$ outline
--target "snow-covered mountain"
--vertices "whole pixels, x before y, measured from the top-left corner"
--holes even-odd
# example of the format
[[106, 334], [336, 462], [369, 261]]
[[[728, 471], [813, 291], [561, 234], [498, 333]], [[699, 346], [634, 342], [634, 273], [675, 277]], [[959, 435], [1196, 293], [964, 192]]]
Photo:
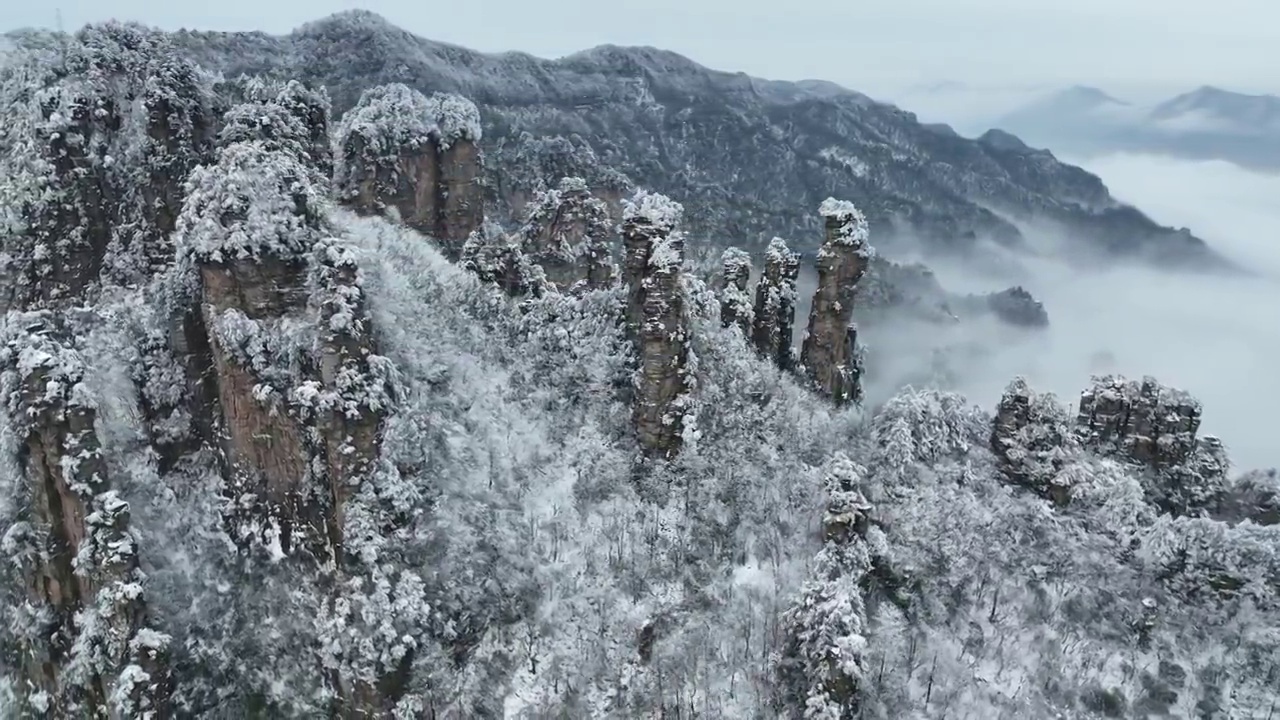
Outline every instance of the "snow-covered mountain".
[[1023, 136], [1033, 144], [1071, 153], [1144, 152], [1199, 160], [1220, 159], [1255, 170], [1280, 170], [1280, 97], [1269, 95], [1248, 95], [1206, 86], [1154, 104], [1126, 103], [1094, 88], [1073, 87], [1038, 99], [995, 120], [995, 125]]
[[543, 174], [568, 171], [591, 178], [603, 167], [626, 176], [598, 179], [616, 186], [628, 181], [669, 194], [689, 207], [689, 226], [696, 236], [728, 239], [761, 250], [774, 235], [795, 238], [807, 252], [818, 228], [807, 212], [829, 194], [855, 199], [881, 237], [911, 235], [941, 249], [965, 248], [979, 237], [1017, 245], [1045, 221], [1075, 237], [1081, 245], [1171, 262], [1212, 258], [1198, 238], [1156, 225], [1139, 212], [1114, 200], [1098, 178], [1042, 152], [997, 147], [921, 125], [913, 114], [827, 82], [782, 82], [711, 70], [671, 52], [649, 48], [598, 47], [553, 61], [516, 53], [488, 55], [415, 36], [370, 13], [348, 11], [304, 26], [288, 36], [192, 32], [175, 34], [174, 41], [204, 65], [230, 74], [266, 72], [322, 84], [331, 92], [336, 112], [345, 111], [371, 83], [398, 81], [424, 91], [453, 91], [474, 99], [486, 120], [485, 149], [498, 169], [493, 184], [505, 201], [528, 193], [528, 185]]
[[[834, 197], [793, 212], [820, 251], [807, 259], [772, 240], [752, 294], [750, 255], [729, 251], [711, 285], [686, 263], [689, 209], [656, 191], [621, 187], [609, 154], [571, 139], [481, 147], [521, 112], [485, 93], [495, 86], [530, 92], [529, 122], [570, 122], [570, 108], [536, 100], [555, 85], [542, 60], [505, 56], [534, 69], [472, 86], [480, 101], [373, 80], [408, 66], [363, 67], [359, 48], [334, 45], [314, 73], [368, 74], [369, 86], [333, 106], [326, 88], [279, 77], [218, 78], [193, 63], [190, 48], [235, 45], [246, 65], [287, 48], [278, 37], [182, 37], [110, 22], [15, 53], [0, 77], [0, 716], [30, 718], [936, 718], [1264, 717], [1277, 706], [1280, 651], [1280, 484], [1274, 471], [1233, 472], [1221, 442], [1199, 434], [1200, 403], [1151, 379], [1097, 378], [1071, 406], [1014, 379], [991, 413], [939, 389], [908, 389], [883, 403], [858, 407], [864, 364], [852, 313], [875, 292], [938, 292], [917, 269], [898, 282], [874, 275], [876, 228], [852, 202]], [[756, 136], [733, 137], [702, 151], [677, 143], [679, 125], [645, 125], [658, 160], [716, 156], [722, 175]], [[1012, 163], [1006, 177], [1080, 176], [1040, 155], [1036, 172], [1010, 161], [1019, 147], [1001, 136], [954, 146]], [[595, 84], [651, 108], [670, 87], [591, 69]], [[966, 300], [1035, 327], [1044, 313], [1025, 291]], [[815, 267], [816, 285], [799, 353], [791, 345], [801, 264]], [[845, 98], [818, 113], [836, 124], [902, 115]], [[563, 63], [632, 63], [636, 53], [605, 50]], [[500, 163], [548, 173], [511, 190]], [[562, 177], [542, 160], [572, 160], [592, 177]], [[674, 55], [643, 54], [648, 67], [684, 68]], [[872, 188], [885, 164], [869, 162], [858, 174]], [[603, 118], [582, 95], [582, 129]]]

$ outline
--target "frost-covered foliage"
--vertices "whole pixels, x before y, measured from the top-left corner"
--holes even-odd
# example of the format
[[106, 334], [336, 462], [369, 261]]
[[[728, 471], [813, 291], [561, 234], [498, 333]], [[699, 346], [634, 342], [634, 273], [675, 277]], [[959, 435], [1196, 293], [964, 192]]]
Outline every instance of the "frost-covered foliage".
[[217, 88], [237, 102], [222, 116], [218, 139], [220, 146], [225, 147], [238, 142], [259, 141], [272, 150], [284, 151], [296, 157], [299, 161], [314, 167], [317, 175], [316, 182], [327, 182], [333, 170], [332, 151], [329, 135], [329, 98], [323, 88], [317, 90], [309, 88], [296, 81], [276, 83], [248, 77], [239, 79], [228, 88], [224, 86]]
[[[1153, 713], [1182, 717], [1248, 717], [1266, 713], [1272, 701], [1280, 637], [1254, 629], [1275, 623], [1280, 594], [1274, 550], [1277, 531], [1245, 522], [1236, 526], [1208, 519], [1172, 518], [1147, 499], [1139, 469], [1073, 448], [1047, 483], [1068, 492], [1042, 495], [1006, 481], [986, 443], [992, 420], [952, 396], [907, 392], [874, 418], [871, 431], [879, 439], [871, 450], [865, 487], [886, 537], [883, 569], [868, 586], [865, 715], [872, 717], [1135, 717]], [[1067, 411], [1045, 409], [1047, 396], [1036, 395], [1047, 415], [1063, 419]], [[1238, 642], [1251, 648], [1242, 655], [1232, 650]]]
[[490, 160], [487, 166], [487, 185], [493, 192], [494, 211], [501, 213], [508, 207], [515, 209], [538, 193], [551, 189], [550, 185], [556, 178], [581, 177], [590, 189], [610, 197], [621, 197], [633, 191], [634, 185], [629, 178], [611, 167], [580, 135], [558, 136], [535, 136], [527, 132], [516, 135], [498, 137], [486, 150]]
[[860, 246], [866, 243], [869, 237], [869, 229], [865, 216], [853, 203], [829, 197], [819, 205], [819, 214], [829, 223], [835, 223], [837, 229], [829, 238], [829, 242], [842, 245]]
[[646, 223], [661, 232], [671, 232], [681, 220], [683, 213], [683, 205], [661, 194], [641, 189], [630, 198], [623, 201], [622, 222], [636, 221]]
[[174, 48], [165, 33], [115, 22], [88, 26], [60, 43], [58, 51], [20, 50], [0, 75], [0, 175], [6, 179], [0, 191], [0, 231], [8, 304], [58, 304], [91, 291], [104, 274], [116, 280], [135, 282], [173, 259], [168, 236], [182, 198], [182, 183], [188, 171], [205, 158], [212, 139], [210, 80]]
[[1006, 389], [998, 405], [991, 442], [993, 449], [1002, 462], [1002, 471], [1015, 481], [1026, 484], [1046, 494], [1052, 491], [1053, 480], [1067, 458], [1077, 447], [1073, 418], [1053, 394], [1036, 393], [1022, 376], [1014, 379]]
[[256, 140], [229, 145], [218, 152], [218, 164], [197, 168], [190, 176], [186, 201], [176, 229], [180, 264], [200, 262], [227, 263], [237, 260], [273, 256], [287, 258], [307, 252], [313, 244], [326, 202], [322, 189], [314, 186], [312, 171], [293, 154]]
[[[183, 185], [155, 185], [187, 201], [116, 208], [141, 196], [121, 192], [88, 204], [100, 176], [71, 174], [51, 185], [76, 211], [51, 225], [28, 225], [49, 198], [31, 191], [51, 175], [41, 133], [80, 131], [41, 112], [10, 78], [54, 71], [35, 62], [3, 76], [17, 120], [5, 127], [5, 248], [19, 264], [47, 257], [32, 240], [85, 226], [78, 215], [106, 208], [107, 244], [140, 231], [142, 209], [164, 208], [144, 225], [160, 242], [145, 264], [105, 253], [96, 288], [49, 313], [52, 295], [19, 298], [38, 311], [6, 313], [0, 466], [0, 714], [40, 717], [769, 717], [860, 718], [1265, 717], [1276, 704], [1280, 569], [1275, 473], [1228, 478], [1222, 447], [1206, 442], [1151, 471], [1125, 442], [1102, 452], [1055, 401], [1019, 384], [993, 417], [952, 394], [908, 389], [867, 416], [818, 399], [722, 323], [718, 297], [682, 267], [679, 204], [642, 192], [625, 209], [646, 243], [635, 276], [664, 279], [658, 305], [678, 300], [677, 322], [652, 336], [682, 342], [679, 455], [641, 464], [630, 406], [637, 355], [625, 321], [630, 287], [506, 294], [475, 275], [538, 285], [538, 267], [504, 251], [519, 244], [493, 223], [477, 231], [461, 268], [414, 230], [331, 208], [295, 119], [323, 104], [302, 87], [247, 84], [239, 101], [288, 111], [236, 109], [222, 123], [222, 148]], [[1150, 490], [1159, 479], [1199, 489], [1176, 515]], [[1176, 479], [1182, 471], [1220, 484], [1215, 489]], [[151, 182], [130, 160], [118, 177]], [[1174, 435], [1195, 437], [1184, 413]], [[125, 124], [141, 121], [135, 94]]]
[[815, 559], [811, 579], [804, 584], [797, 604], [782, 617], [790, 640], [779, 669], [783, 704], [790, 716], [810, 720], [852, 720], [860, 715], [859, 691], [865, 680], [867, 643], [866, 613], [862, 588], [872, 569], [873, 546], [883, 544], [883, 533], [870, 525], [870, 507], [859, 488], [866, 471], [842, 453], [834, 457], [824, 479], [829, 500], [823, 520], [824, 546]]
[[339, 199], [355, 198], [360, 184], [375, 176], [394, 175], [393, 168], [401, 157], [420, 153], [444, 152], [461, 139], [477, 143], [481, 137], [479, 112], [471, 101], [456, 95], [439, 93], [427, 96], [400, 83], [391, 83], [370, 88], [363, 93], [355, 107], [344, 114], [335, 134], [334, 153], [337, 158], [334, 180]]

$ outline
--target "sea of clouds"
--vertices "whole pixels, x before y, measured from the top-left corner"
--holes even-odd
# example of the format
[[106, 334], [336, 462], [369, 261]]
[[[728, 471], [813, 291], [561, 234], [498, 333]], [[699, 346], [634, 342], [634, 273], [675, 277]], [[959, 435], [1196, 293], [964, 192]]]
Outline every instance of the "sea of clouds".
[[947, 348], [948, 385], [989, 410], [1015, 375], [1025, 375], [1037, 390], [1052, 391], [1073, 407], [1092, 374], [1116, 373], [1137, 379], [1149, 374], [1164, 384], [1184, 389], [1204, 403], [1202, 433], [1222, 437], [1238, 470], [1280, 465], [1280, 277], [1280, 176], [1253, 173], [1221, 161], [1197, 162], [1136, 155], [1117, 155], [1072, 162], [1099, 174], [1118, 199], [1135, 205], [1162, 224], [1190, 228], [1221, 253], [1255, 273], [1250, 277], [1163, 271], [1126, 263], [1087, 269], [1070, 267], [1061, 254], [1071, 243], [1047, 230], [1024, 228], [1030, 241], [1056, 253], [1035, 258], [1017, 257], [1007, 270], [989, 271], [923, 256], [949, 291], [986, 292], [1020, 283], [1046, 304], [1051, 326], [1043, 331], [1019, 331], [989, 320], [942, 327], [927, 323], [893, 322], [864, 332], [879, 361], [876, 384], [869, 389], [869, 402], [884, 398], [900, 384], [937, 376], [934, 349]]

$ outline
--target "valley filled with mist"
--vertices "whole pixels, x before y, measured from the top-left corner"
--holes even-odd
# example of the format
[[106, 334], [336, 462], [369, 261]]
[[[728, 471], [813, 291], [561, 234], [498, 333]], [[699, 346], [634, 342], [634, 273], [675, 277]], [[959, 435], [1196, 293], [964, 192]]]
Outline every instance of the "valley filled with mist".
[[[882, 348], [882, 361], [896, 370], [869, 391], [884, 398], [896, 391], [900, 380], [941, 383], [985, 407], [1000, 395], [1011, 376], [1023, 374], [1036, 386], [1072, 400], [1095, 374], [1149, 375], [1190, 392], [1205, 403], [1204, 432], [1222, 436], [1238, 469], [1271, 467], [1280, 462], [1268, 398], [1280, 398], [1280, 375], [1268, 369], [1280, 355], [1280, 203], [1280, 175], [1253, 172], [1221, 161], [1192, 161], [1141, 155], [1113, 155], [1070, 162], [1097, 173], [1118, 198], [1142, 208], [1161, 224], [1193, 228], [1218, 250], [1251, 273], [1245, 276], [1157, 270], [1134, 263], [1115, 262], [1102, 267], [1074, 268], [1069, 248], [1052, 228], [1035, 228], [1026, 233], [1040, 251], [1039, 257], [987, 247], [987, 252], [1004, 260], [954, 261], [910, 252], [902, 258], [929, 263], [944, 287], [961, 292], [988, 292], [1020, 284], [1045, 304], [1050, 320], [1047, 327], [1020, 331], [992, 320], [940, 330], [937, 324], [898, 319], [866, 330], [868, 344]], [[941, 377], [933, 371], [935, 348], [944, 352], [951, 375]]]

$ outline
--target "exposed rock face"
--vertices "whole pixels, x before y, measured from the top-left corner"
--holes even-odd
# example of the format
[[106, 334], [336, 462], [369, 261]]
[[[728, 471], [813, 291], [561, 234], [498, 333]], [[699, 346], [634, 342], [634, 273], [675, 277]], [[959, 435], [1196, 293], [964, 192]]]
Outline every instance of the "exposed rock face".
[[566, 291], [581, 282], [589, 289], [598, 289], [608, 286], [614, 280], [615, 270], [609, 256], [609, 240], [613, 233], [613, 225], [605, 203], [592, 195], [585, 181], [576, 177], [565, 177], [555, 189], [538, 193], [526, 207], [525, 221], [521, 230], [522, 248], [529, 261], [541, 267], [546, 282], [560, 291]]
[[868, 243], [868, 234], [866, 220], [853, 204], [829, 198], [819, 209], [826, 222], [826, 240], [818, 255], [818, 285], [814, 295], [801, 361], [815, 387], [838, 404], [861, 401], [860, 372], [857, 361], [856, 331], [851, 324], [857, 283], [862, 277], [874, 252]]
[[796, 283], [799, 273], [800, 255], [791, 251], [782, 238], [774, 238], [766, 251], [764, 269], [757, 283], [751, 333], [752, 343], [760, 354], [774, 362], [780, 369], [789, 370], [794, 364], [794, 354], [792, 344], [796, 296]]
[[168, 715], [169, 678], [164, 656], [169, 638], [147, 628], [146, 604], [128, 506], [111, 487], [95, 429], [96, 401], [83, 382], [89, 367], [74, 346], [74, 334], [56, 315], [46, 312], [9, 313], [4, 326], [3, 379], [11, 428], [21, 444], [19, 458], [29, 492], [25, 531], [7, 538], [16, 554], [9, 558], [24, 577], [31, 634], [19, 639], [23, 682], [17, 685], [28, 700], [38, 695], [48, 717], [64, 717]]
[[307, 181], [311, 173], [293, 156], [256, 142], [234, 144], [221, 151], [218, 165], [199, 169], [191, 175], [191, 192], [182, 216], [180, 243], [197, 270], [203, 322], [208, 331], [230, 472], [230, 497], [255, 499], [238, 508], [244, 516], [232, 520], [269, 548], [277, 544], [288, 555], [296, 544], [323, 558], [329, 534], [324, 513], [329, 498], [319, 492], [310, 459], [313, 455], [302, 409], [290, 397], [304, 374], [298, 338], [307, 304], [306, 259], [321, 232], [317, 211], [322, 199]]
[[754, 318], [754, 314], [747, 288], [750, 280], [751, 270], [750, 256], [745, 252], [737, 248], [727, 248], [722, 255], [722, 267], [720, 307], [722, 325], [726, 327], [737, 326], [745, 337], [750, 337]]
[[473, 103], [456, 95], [425, 96], [397, 82], [369, 89], [362, 94], [359, 103], [344, 116], [338, 131], [337, 145], [340, 159], [335, 170], [335, 189], [339, 199], [364, 215], [394, 209], [405, 224], [436, 239], [447, 256], [457, 260], [467, 239], [480, 226], [483, 216], [482, 160], [477, 143], [480, 138], [479, 114]]
[[1210, 436], [1197, 439], [1202, 410], [1200, 402], [1183, 391], [1162, 385], [1150, 375], [1139, 381], [1108, 375], [1094, 378], [1092, 385], [1081, 394], [1076, 432], [1082, 444], [1101, 454], [1150, 469], [1146, 491], [1151, 500], [1166, 511], [1180, 515], [1197, 511], [1216, 502], [1223, 491], [1228, 464], [1223, 446], [1217, 438]]
[[1175, 515], [1199, 515], [1206, 514], [1247, 515], [1254, 499], [1266, 505], [1252, 489], [1244, 488], [1234, 500], [1226, 479], [1229, 466], [1222, 443], [1215, 437], [1196, 438], [1200, 414], [1200, 403], [1182, 391], [1165, 387], [1149, 376], [1140, 382], [1109, 375], [1094, 378], [1093, 384], [1082, 393], [1078, 414], [1073, 419], [1051, 394], [1036, 394], [1021, 377], [1008, 386], [998, 406], [990, 443], [1007, 477], [1063, 504], [1068, 503], [1075, 478], [1061, 470], [1081, 447], [1099, 457], [1134, 466], [1144, 471], [1139, 475], [1147, 499], [1165, 512]]
[[1119, 455], [1138, 463], [1155, 468], [1163, 468], [1186, 462], [1197, 448], [1196, 436], [1202, 411], [1200, 403], [1185, 392], [1163, 386], [1149, 375], [1139, 382], [1112, 375], [1094, 378], [1093, 385], [1081, 393], [1077, 422], [1079, 435], [1083, 443], [1112, 455]]
[[628, 289], [627, 322], [634, 344], [638, 367], [632, 418], [642, 451], [649, 458], [672, 459], [681, 448], [687, 399], [688, 320], [681, 281], [684, 245], [683, 234], [676, 230], [682, 211], [681, 206], [663, 196], [640, 191], [624, 205], [623, 233], [626, 253], [624, 272]]

